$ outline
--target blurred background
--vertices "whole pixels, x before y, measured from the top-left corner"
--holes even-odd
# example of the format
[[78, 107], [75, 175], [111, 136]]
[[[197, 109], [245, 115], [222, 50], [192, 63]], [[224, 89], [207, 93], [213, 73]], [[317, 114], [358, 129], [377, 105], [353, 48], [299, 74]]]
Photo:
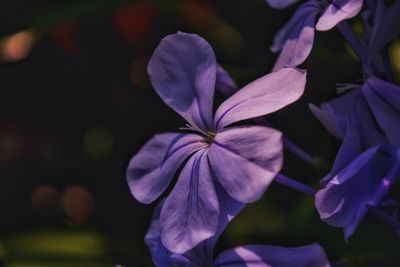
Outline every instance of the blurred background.
[[[128, 266], [152, 266], [151, 258], [143, 241], [154, 205], [142, 205], [131, 196], [125, 180], [125, 170], [130, 158], [153, 134], [176, 130], [185, 124], [183, 120], [162, 102], [151, 87], [146, 71], [147, 63], [154, 49], [165, 35], [181, 31], [196, 33], [207, 39], [212, 45], [219, 61], [232, 75], [241, 87], [270, 71], [276, 58], [269, 50], [274, 34], [290, 17], [296, 7], [283, 10], [273, 10], [262, 0], [8, 0], [0, 3], [0, 266], [25, 267], [96, 267], [121, 265]], [[325, 249], [329, 258], [339, 266], [375, 266], [383, 261], [391, 262], [400, 246], [391, 229], [372, 218], [368, 218], [348, 244], [343, 241], [342, 232], [321, 223], [313, 206], [313, 199], [274, 183], [261, 201], [250, 205], [232, 222], [218, 244], [216, 252], [238, 245], [257, 243], [287, 246], [296, 246], [319, 242]], [[317, 186], [318, 180], [326, 174], [339, 145], [312, 116], [308, 109], [308, 103], [318, 104], [335, 96], [336, 83], [353, 82], [362, 77], [358, 61], [336, 30], [317, 34], [315, 49], [305, 64], [309, 74], [307, 90], [301, 100], [269, 117], [273, 124], [297, 144], [322, 161], [319, 168], [313, 168], [286, 151], [283, 173], [310, 185]], [[400, 69], [400, 42], [391, 47], [391, 55], [398, 74]], [[357, 31], [361, 32], [361, 21], [355, 20], [351, 22]]]

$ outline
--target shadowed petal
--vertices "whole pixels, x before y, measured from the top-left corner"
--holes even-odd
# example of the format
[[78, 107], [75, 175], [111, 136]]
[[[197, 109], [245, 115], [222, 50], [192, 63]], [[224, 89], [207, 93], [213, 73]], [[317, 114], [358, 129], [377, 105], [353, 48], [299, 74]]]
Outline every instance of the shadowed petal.
[[317, 14], [321, 12], [321, 4], [317, 1], [308, 1], [297, 9], [297, 10], [293, 16], [285, 26], [275, 35], [273, 43], [271, 47], [271, 52], [277, 52], [281, 50], [281, 52], [274, 66], [273, 70], [276, 71], [283, 67], [294, 67], [303, 63], [310, 53], [313, 45], [315, 29], [315, 21]]
[[183, 169], [175, 186], [165, 203], [162, 209], [160, 218], [161, 224], [161, 235], [162, 241], [166, 248], [172, 252], [182, 254], [191, 249], [206, 239], [214, 235], [217, 229], [218, 224], [219, 210], [218, 198], [215, 189], [207, 158], [207, 150], [201, 150], [191, 157]]
[[219, 91], [221, 93], [225, 96], [228, 97], [232, 95], [238, 91], [239, 89], [237, 85], [231, 76], [220, 66], [218, 66], [217, 70], [217, 74], [216, 87]]
[[136, 155], [134, 155], [130, 161], [126, 174], [129, 187], [132, 194], [137, 200], [143, 203], [151, 203], [161, 195], [169, 184], [180, 164], [191, 154], [207, 145], [201, 136], [194, 134], [184, 134], [166, 133], [156, 135], [144, 145]]
[[339, 23], [344, 20], [349, 19], [357, 15], [360, 11], [363, 5], [363, 0], [333, 0], [327, 7], [319, 19], [316, 25], [316, 29], [320, 31], [326, 31], [331, 29]]
[[[354, 159], [349, 165], [336, 175], [334, 179], [327, 184], [326, 187], [318, 191], [315, 197], [315, 204], [322, 220], [331, 225], [337, 227], [343, 227], [346, 239], [353, 233], [360, 222], [367, 212], [367, 204], [375, 204], [383, 198], [388, 189], [386, 188], [382, 192], [381, 184], [386, 187], [385, 182], [386, 177], [394, 165], [397, 169], [399, 164], [393, 165], [396, 160], [394, 157], [396, 151], [394, 147], [387, 145], [377, 147], [373, 147], [367, 150]], [[399, 176], [398, 170], [395, 168], [395, 175]]]
[[271, 113], [284, 107], [297, 100], [303, 94], [306, 81], [306, 71], [293, 68], [284, 68], [278, 71], [268, 74], [249, 84], [222, 103], [215, 113], [215, 126], [218, 131], [228, 125], [239, 121], [261, 116]]
[[279, 267], [308, 267], [312, 266], [319, 267], [329, 267], [330, 265], [325, 253], [319, 245], [314, 243], [312, 245], [288, 248], [275, 246], [263, 245], [250, 245], [238, 247], [222, 252], [217, 258], [214, 263], [215, 266], [232, 267]]
[[162, 207], [164, 203], [163, 199], [156, 207], [154, 211], [151, 223], [148, 231], [145, 236], [145, 243], [150, 251], [154, 264], [158, 267], [175, 267], [171, 264], [170, 259], [171, 253], [164, 247], [161, 241], [160, 232], [160, 224], [159, 219]]
[[316, 106], [311, 104], [309, 105], [310, 109], [313, 114], [330, 133], [334, 136], [339, 139], [343, 139], [346, 133], [346, 129], [347, 119], [354, 105], [355, 101], [361, 97], [361, 91], [356, 89], [336, 97], [334, 100], [324, 103], [322, 103], [320, 108]]
[[176, 111], [192, 125], [205, 130], [211, 130], [212, 124], [212, 108], [217, 69], [217, 65], [214, 53], [210, 45], [202, 38], [194, 34], [178, 33], [164, 37], [155, 51], [148, 65], [148, 71], [152, 83], [156, 91], [166, 104]]
[[237, 201], [229, 196], [226, 192], [217, 181], [215, 184], [220, 206], [220, 213], [217, 231], [215, 233], [212, 237], [202, 242], [194, 248], [185, 254], [186, 257], [191, 259], [192, 262], [196, 263], [200, 266], [205, 265], [212, 265], [214, 254], [214, 248], [219, 238], [231, 220], [244, 208], [245, 204]]
[[239, 201], [246, 203], [254, 201], [260, 198], [282, 166], [282, 147], [281, 132], [270, 128], [259, 126], [248, 126], [246, 127], [236, 127], [230, 128], [218, 133], [215, 138], [209, 149], [209, 158], [211, 166], [223, 188], [227, 191], [230, 196]]
[[299, 1], [300, 0], [267, 0], [267, 3], [272, 7], [278, 9], [282, 9], [287, 7]]
[[400, 148], [400, 87], [386, 82], [375, 77], [367, 80], [362, 90], [366, 100], [367, 100], [368, 104], [372, 111], [377, 122], [382, 129], [391, 144], [392, 144]]

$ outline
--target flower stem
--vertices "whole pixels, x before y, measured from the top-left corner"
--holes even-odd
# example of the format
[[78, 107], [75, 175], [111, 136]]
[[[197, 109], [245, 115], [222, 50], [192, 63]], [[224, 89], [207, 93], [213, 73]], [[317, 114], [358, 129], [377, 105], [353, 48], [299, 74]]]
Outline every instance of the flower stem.
[[[313, 156], [294, 143], [288, 138], [284, 136], [283, 137], [283, 143], [285, 148], [293, 154], [304, 161], [305, 162], [315, 167], [317, 166], [320, 161], [318, 157], [314, 156]], [[258, 117], [253, 119], [256, 123], [262, 125], [271, 127], [270, 126], [272, 125], [263, 117]]]
[[375, 217], [384, 222], [392, 226], [396, 231], [400, 231], [400, 223], [393, 217], [388, 214], [377, 207], [376, 206], [368, 205], [368, 209]]
[[314, 196], [317, 191], [317, 190], [309, 186], [297, 181], [282, 174], [278, 173], [275, 177], [275, 181], [281, 184], [291, 188], [297, 191], [304, 193], [308, 195]]
[[363, 65], [366, 67], [368, 66], [368, 61], [367, 63], [368, 58], [368, 54], [365, 47], [364, 46], [351, 28], [347, 21], [343, 21], [336, 26], [337, 28], [344, 37], [358, 57]]

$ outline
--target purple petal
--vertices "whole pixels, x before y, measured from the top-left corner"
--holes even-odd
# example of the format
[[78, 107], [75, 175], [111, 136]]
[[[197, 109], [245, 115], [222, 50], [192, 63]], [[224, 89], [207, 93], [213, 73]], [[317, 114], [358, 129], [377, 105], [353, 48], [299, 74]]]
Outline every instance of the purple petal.
[[[387, 146], [373, 147], [358, 156], [331, 181], [327, 185], [324, 189], [319, 190], [316, 195], [315, 204], [322, 220], [331, 225], [337, 227], [343, 227], [346, 239], [353, 234], [357, 226], [367, 212], [367, 206], [379, 189], [379, 186], [393, 164], [393, 157], [395, 150], [392, 146]], [[383, 194], [378, 197], [382, 198]]]
[[198, 152], [191, 157], [183, 169], [173, 190], [167, 199], [162, 209], [160, 218], [161, 224], [162, 241], [166, 248], [170, 251], [178, 254], [182, 254], [215, 234], [218, 225], [219, 211], [219, 207], [218, 200], [209, 167], [207, 156], [207, 149]]
[[282, 147], [281, 132], [270, 128], [259, 126], [243, 126], [229, 128], [217, 134], [209, 149], [209, 157], [210, 163], [219, 181], [230, 196], [239, 201], [245, 203], [251, 202], [260, 198], [282, 166]]
[[373, 29], [371, 35], [371, 39], [369, 49], [369, 55], [373, 60], [376, 55], [380, 52], [383, 47], [398, 36], [400, 32], [400, 22], [399, 18], [400, 8], [400, 1], [396, 1], [389, 7], [386, 6], [385, 1], [377, 1], [376, 12], [374, 19], [374, 24]]
[[346, 131], [347, 118], [349, 115], [353, 106], [354, 102], [361, 97], [361, 91], [356, 89], [344, 94], [337, 97], [333, 100], [325, 103], [322, 103], [320, 108], [311, 104], [309, 107], [314, 116], [315, 116], [332, 135], [339, 139], [343, 139], [345, 135]]
[[275, 35], [273, 43], [271, 47], [271, 52], [277, 52], [281, 50], [281, 52], [273, 69], [275, 71], [287, 66], [294, 67], [303, 63], [310, 53], [313, 45], [315, 28], [315, 19], [317, 14], [321, 12], [321, 4], [317, 1], [309, 1], [300, 6], [288, 23]]
[[314, 243], [312, 245], [288, 248], [275, 246], [261, 245], [250, 245], [239, 247], [222, 252], [214, 262], [215, 266], [237, 267], [241, 266], [258, 267], [307, 267], [311, 266], [326, 267], [330, 266], [329, 262], [323, 249], [319, 245]]
[[287, 7], [299, 1], [300, 0], [267, 0], [267, 3], [272, 7], [278, 9], [282, 9]]
[[363, 0], [333, 0], [324, 11], [318, 21], [316, 25], [316, 29], [320, 31], [326, 31], [331, 29], [339, 23], [344, 20], [349, 19], [357, 15], [360, 11], [363, 5]]
[[367, 80], [362, 90], [363, 93], [372, 111], [377, 122], [385, 134], [391, 144], [400, 147], [400, 87], [386, 82], [374, 77]]
[[138, 153], [131, 158], [127, 171], [127, 179], [130, 190], [133, 196], [139, 201], [147, 204], [152, 202], [162, 194], [168, 186], [176, 171], [184, 160], [191, 154], [207, 145], [201, 136], [194, 134], [183, 134], [168, 133], [156, 135], [142, 147]]
[[218, 66], [217, 70], [217, 74], [216, 87], [219, 91], [221, 93], [225, 96], [228, 97], [232, 95], [238, 91], [239, 89], [237, 85], [231, 76], [220, 66]]
[[184, 254], [189, 258], [200, 266], [202, 265], [212, 265], [214, 254], [214, 248], [219, 238], [229, 223], [240, 211], [245, 205], [245, 204], [237, 201], [229, 196], [223, 188], [216, 182], [216, 186], [220, 207], [220, 213], [217, 232], [216, 230], [214, 236], [202, 242], [192, 250]]
[[249, 84], [222, 103], [220, 107], [217, 110], [215, 116], [215, 127], [218, 131], [230, 124], [240, 121], [268, 114], [278, 110], [297, 100], [303, 94], [306, 81], [306, 71], [293, 68], [284, 68], [276, 72], [264, 76]]
[[214, 53], [210, 45], [202, 38], [194, 34], [178, 33], [164, 37], [155, 51], [148, 65], [148, 71], [152, 83], [156, 91], [166, 104], [176, 111], [192, 125], [205, 130], [211, 130], [213, 117], [212, 110], [214, 92], [217, 69], [217, 65]]
[[150, 251], [153, 261], [156, 266], [165, 267], [173, 267], [170, 261], [171, 254], [163, 245], [161, 241], [160, 232], [160, 224], [159, 220], [161, 209], [164, 203], [164, 200], [157, 205], [153, 213], [153, 217], [148, 231], [145, 236], [145, 242]]

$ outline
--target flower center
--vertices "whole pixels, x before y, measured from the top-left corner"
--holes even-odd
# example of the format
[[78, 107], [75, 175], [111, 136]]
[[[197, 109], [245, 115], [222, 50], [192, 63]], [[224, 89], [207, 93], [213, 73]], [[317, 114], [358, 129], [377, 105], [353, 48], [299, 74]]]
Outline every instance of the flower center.
[[210, 145], [211, 144], [216, 136], [216, 133], [211, 131], [208, 131], [207, 134], [207, 141]]
[[179, 130], [184, 130], [193, 131], [199, 133], [204, 136], [207, 137], [207, 141], [210, 145], [212, 143], [215, 138], [217, 134], [216, 132], [211, 131], [207, 131], [207, 132], [203, 130], [189, 124], [186, 124], [185, 127], [180, 127]]

